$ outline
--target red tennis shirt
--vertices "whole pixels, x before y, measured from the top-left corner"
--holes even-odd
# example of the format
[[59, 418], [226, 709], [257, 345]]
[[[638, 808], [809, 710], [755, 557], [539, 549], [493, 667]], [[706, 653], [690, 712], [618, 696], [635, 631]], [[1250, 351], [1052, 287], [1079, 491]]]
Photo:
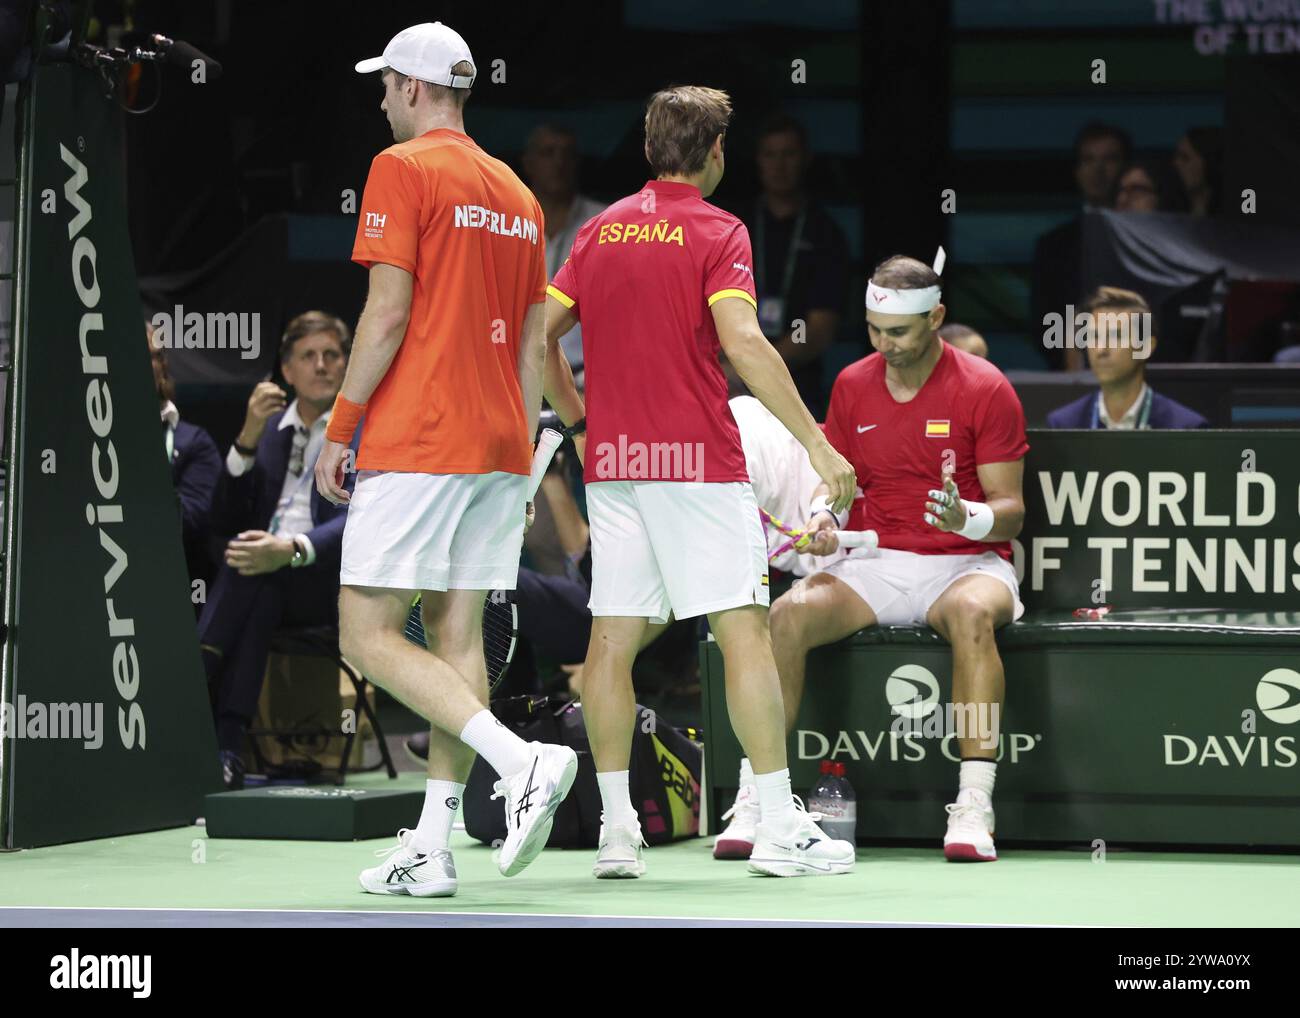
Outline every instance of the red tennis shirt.
[[718, 361], [720, 345], [710, 306], [719, 300], [735, 296], [756, 306], [750, 240], [742, 221], [704, 201], [697, 187], [679, 182], [649, 181], [641, 191], [618, 201], [584, 225], [577, 233], [571, 254], [547, 291], [579, 317], [583, 340], [587, 428], [585, 480], [665, 480], [723, 482], [748, 480], [742, 445], [727, 399], [727, 383]]
[[962, 499], [986, 500], [975, 469], [979, 465], [1020, 460], [1028, 450], [1022, 406], [1012, 386], [993, 364], [944, 344], [941, 357], [923, 387], [910, 402], [900, 403], [891, 396], [885, 381], [886, 362], [878, 352], [846, 367], [835, 380], [824, 430], [830, 442], [853, 466], [865, 497], [855, 502], [848, 527], [853, 530], [872, 529], [879, 533], [880, 547], [924, 554], [976, 554], [990, 549], [1010, 561], [1010, 542], [976, 542], [932, 527], [923, 520], [929, 491], [941, 489], [946, 458], [952, 462], [954, 479]]

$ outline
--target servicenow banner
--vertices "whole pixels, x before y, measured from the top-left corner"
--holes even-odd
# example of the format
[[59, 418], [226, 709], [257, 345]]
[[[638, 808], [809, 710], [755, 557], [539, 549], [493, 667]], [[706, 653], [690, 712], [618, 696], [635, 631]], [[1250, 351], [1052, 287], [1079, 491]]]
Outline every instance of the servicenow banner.
[[1277, 609], [1300, 605], [1300, 445], [1293, 431], [1031, 431], [1024, 481], [1027, 514], [1021, 536], [1013, 547], [1023, 600], [1028, 608], [1075, 608], [1110, 602], [1118, 607], [1215, 607]]
[[171, 482], [138, 295], [123, 198], [120, 112], [93, 72], [66, 64], [39, 67], [19, 98], [25, 128], [20, 140], [20, 211], [12, 407], [8, 433], [10, 468], [5, 504], [5, 642], [0, 750], [0, 844], [25, 847], [187, 824], [199, 814], [203, 794], [219, 787], [215, 747], [182, 548], [178, 504]]

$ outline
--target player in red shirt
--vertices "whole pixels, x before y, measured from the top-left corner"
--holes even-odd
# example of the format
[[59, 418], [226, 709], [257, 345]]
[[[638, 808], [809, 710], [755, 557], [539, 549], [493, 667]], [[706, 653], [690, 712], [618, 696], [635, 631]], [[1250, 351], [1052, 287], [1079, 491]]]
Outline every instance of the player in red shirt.
[[[953, 722], [961, 757], [958, 800], [950, 805], [944, 855], [951, 860], [990, 861], [996, 859], [992, 802], [1004, 678], [993, 631], [1023, 614], [1009, 543], [1023, 523], [1023, 458], [1028, 449], [1022, 408], [1012, 386], [995, 366], [946, 344], [936, 333], [945, 318], [937, 271], [913, 259], [897, 255], [878, 265], [867, 286], [866, 319], [870, 341], [877, 352], [847, 367], [835, 381], [825, 428], [829, 440], [853, 465], [866, 498], [855, 504], [846, 529], [878, 532], [880, 553], [856, 551], [799, 584], [772, 606], [771, 627], [789, 727], [793, 726], [803, 689], [806, 652], [873, 625], [931, 625], [953, 646]], [[835, 549], [836, 513], [822, 508], [815, 524], [822, 533], [806, 551], [820, 555]]]
[[748, 231], [737, 218], [705, 202], [724, 174], [723, 139], [732, 109], [727, 94], [706, 88], [676, 86], [656, 94], [647, 107], [645, 154], [657, 178], [592, 219], [578, 232], [571, 255], [547, 291], [547, 398], [570, 425], [585, 416], [557, 339], [581, 321], [586, 381], [585, 475], [593, 554], [591, 642], [583, 674], [584, 709], [604, 810], [596, 877], [635, 877], [644, 872], [641, 829], [628, 792], [628, 768], [635, 713], [630, 667], [650, 622], [707, 615], [725, 662], [729, 710], [738, 735], [753, 762], [761, 817], [750, 869], [778, 876], [848, 872], [854, 864], [854, 845], [828, 838], [795, 803], [791, 793], [778, 678], [767, 624], [768, 587], [766, 545], [718, 355], [721, 348], [751, 390], [805, 447], [833, 505], [847, 509], [855, 490], [852, 469], [825, 438], [800, 399], [786, 367], [758, 326]]

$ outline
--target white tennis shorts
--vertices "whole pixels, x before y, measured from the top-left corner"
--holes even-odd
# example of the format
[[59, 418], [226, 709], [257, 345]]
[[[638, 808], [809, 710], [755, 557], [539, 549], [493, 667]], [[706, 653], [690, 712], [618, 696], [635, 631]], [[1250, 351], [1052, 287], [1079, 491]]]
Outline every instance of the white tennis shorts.
[[515, 589], [523, 537], [528, 476], [501, 472], [457, 475], [365, 470], [358, 472], [343, 535], [340, 583], [346, 585], [437, 591], [452, 589]]
[[1019, 598], [1017, 577], [1013, 565], [993, 551], [965, 555], [943, 554], [929, 555], [890, 549], [882, 549], [868, 554], [857, 551], [822, 570], [845, 582], [872, 610], [880, 625], [925, 625], [930, 608], [945, 590], [960, 577], [973, 574], [986, 574], [1003, 582], [1012, 593], [1015, 620], [1024, 614], [1024, 607]]
[[671, 613], [679, 620], [750, 604], [769, 605], [766, 543], [755, 499], [749, 482], [593, 481], [586, 489], [592, 548], [592, 588], [590, 606], [593, 616], [642, 617], [665, 623]]

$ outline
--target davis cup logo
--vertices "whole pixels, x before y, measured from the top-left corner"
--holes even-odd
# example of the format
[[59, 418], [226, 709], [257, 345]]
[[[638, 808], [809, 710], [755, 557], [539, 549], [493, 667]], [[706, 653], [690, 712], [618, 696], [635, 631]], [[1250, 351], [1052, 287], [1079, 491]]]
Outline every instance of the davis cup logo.
[[1277, 668], [1262, 676], [1257, 685], [1256, 696], [1257, 703], [1264, 716], [1277, 724], [1292, 724], [1300, 721], [1300, 673], [1286, 668]]
[[909, 719], [924, 718], [935, 710], [939, 694], [939, 685], [934, 675], [924, 667], [908, 664], [895, 669], [886, 682], [885, 693], [894, 713]]

